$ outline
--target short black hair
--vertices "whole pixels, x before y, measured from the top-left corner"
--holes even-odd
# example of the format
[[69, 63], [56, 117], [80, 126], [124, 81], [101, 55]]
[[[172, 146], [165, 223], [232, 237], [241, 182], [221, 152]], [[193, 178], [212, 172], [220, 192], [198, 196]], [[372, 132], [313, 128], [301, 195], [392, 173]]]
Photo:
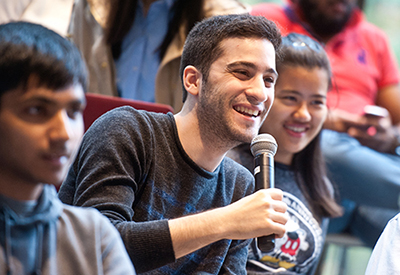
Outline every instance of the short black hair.
[[21, 87], [25, 88], [30, 76], [35, 75], [38, 79], [38, 86], [43, 86], [47, 88], [57, 90], [65, 88], [71, 85], [81, 84], [86, 93], [88, 82], [88, 75], [86, 66], [79, 51], [73, 43], [51, 30], [40, 25], [27, 22], [17, 21], [0, 25], [0, 97], [6, 92]]
[[[223, 40], [230, 38], [255, 38], [266, 39], [270, 41], [274, 47], [277, 56], [279, 57], [279, 51], [281, 43], [281, 34], [275, 23], [261, 16], [254, 16], [247, 13], [242, 14], [235, 14], [216, 16], [206, 19], [196, 24], [189, 33], [186, 39], [182, 55], [180, 69], [180, 75], [182, 80], [184, 68], [190, 65], [196, 67], [202, 74], [206, 81], [212, 63], [219, 58], [222, 53], [220, 45]], [[185, 101], [188, 94], [183, 85], [183, 101]]]

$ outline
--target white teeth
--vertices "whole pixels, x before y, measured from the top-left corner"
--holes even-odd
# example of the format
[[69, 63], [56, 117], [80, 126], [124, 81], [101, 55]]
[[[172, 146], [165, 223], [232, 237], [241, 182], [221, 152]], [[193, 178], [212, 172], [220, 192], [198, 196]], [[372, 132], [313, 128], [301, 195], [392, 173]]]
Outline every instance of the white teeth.
[[235, 110], [239, 111], [238, 112], [246, 114], [252, 116], [257, 116], [259, 115], [259, 111], [258, 110], [254, 110], [247, 108], [246, 108], [242, 106], [238, 106], [240, 107], [235, 107]]
[[298, 133], [303, 132], [307, 129], [304, 127], [298, 127], [290, 126], [286, 126], [286, 128], [290, 130], [296, 132], [300, 132]]

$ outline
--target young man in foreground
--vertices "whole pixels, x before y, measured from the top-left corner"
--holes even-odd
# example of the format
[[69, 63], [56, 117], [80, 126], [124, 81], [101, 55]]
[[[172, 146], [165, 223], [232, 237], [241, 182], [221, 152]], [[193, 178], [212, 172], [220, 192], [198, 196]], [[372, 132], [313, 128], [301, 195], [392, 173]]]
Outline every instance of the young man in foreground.
[[114, 110], [99, 118], [86, 133], [77, 157], [60, 191], [61, 200], [69, 204], [97, 208], [112, 221], [121, 234], [130, 256], [138, 272], [153, 270], [148, 274], [193, 274], [197, 272], [207, 272], [213, 274], [245, 274], [245, 268], [249, 239], [264, 235], [275, 234], [279, 237], [285, 233], [286, 204], [282, 202], [282, 192], [276, 189], [262, 190], [252, 195], [254, 187], [254, 177], [246, 169], [225, 156], [228, 150], [243, 142], [250, 142], [256, 135], [272, 104], [274, 96], [274, 85], [278, 76], [275, 69], [275, 57], [281, 41], [281, 36], [274, 23], [262, 18], [248, 15], [217, 16], [201, 22], [192, 29], [185, 43], [181, 65], [181, 73], [185, 92], [183, 109], [177, 114], [156, 114], [125, 107]]
[[84, 90], [87, 86], [87, 72], [78, 50], [71, 43], [54, 32], [39, 25], [23, 22], [15, 22], [0, 26], [0, 226], [0, 274], [136, 274], [118, 233], [108, 220], [95, 210], [85, 209], [63, 205], [57, 197], [54, 185], [59, 184], [65, 176], [71, 160], [74, 156], [83, 134], [83, 122], [82, 113], [85, 106]]

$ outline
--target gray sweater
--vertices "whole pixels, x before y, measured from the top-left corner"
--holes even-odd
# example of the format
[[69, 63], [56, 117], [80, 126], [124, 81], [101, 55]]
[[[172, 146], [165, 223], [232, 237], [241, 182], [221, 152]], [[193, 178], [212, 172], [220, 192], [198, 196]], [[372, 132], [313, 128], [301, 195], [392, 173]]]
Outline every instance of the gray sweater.
[[254, 187], [254, 178], [246, 169], [230, 159], [225, 158], [215, 171], [211, 173], [201, 168], [193, 162], [185, 152], [179, 140], [174, 118], [172, 114], [162, 114], [138, 111], [130, 107], [122, 107], [106, 113], [93, 124], [85, 135], [77, 157], [66, 180], [60, 189], [59, 196], [64, 203], [97, 208], [112, 221], [121, 234], [128, 252], [138, 272], [152, 271], [148, 274], [193, 274], [199, 272], [234, 274], [245, 274], [248, 240], [240, 241], [224, 240], [214, 243], [176, 260], [174, 254], [167, 220], [214, 208], [228, 205], [251, 193]]

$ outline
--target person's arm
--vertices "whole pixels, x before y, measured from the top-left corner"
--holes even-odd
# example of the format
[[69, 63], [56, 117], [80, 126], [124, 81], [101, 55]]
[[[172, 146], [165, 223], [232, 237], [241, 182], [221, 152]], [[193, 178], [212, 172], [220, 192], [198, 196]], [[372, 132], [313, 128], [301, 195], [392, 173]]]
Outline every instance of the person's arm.
[[346, 133], [351, 126], [358, 125], [359, 121], [360, 121], [361, 117], [360, 115], [352, 114], [346, 111], [334, 108], [329, 110], [327, 118], [324, 123], [323, 127], [326, 129], [329, 129], [337, 132], [341, 132]]
[[378, 87], [378, 91], [375, 98], [375, 104], [384, 108], [388, 111], [390, 115], [388, 118], [376, 119], [372, 118], [369, 122], [367, 118], [367, 123], [371, 123], [376, 129], [376, 134], [366, 133], [362, 131], [358, 131], [353, 130], [351, 134], [359, 140], [361, 144], [381, 152], [388, 153], [394, 153], [394, 148], [400, 145], [398, 138], [400, 126], [400, 88], [399, 84], [400, 80], [399, 76], [399, 72], [395, 56], [385, 33], [379, 30], [375, 29], [374, 33], [370, 33], [370, 41], [373, 45], [371, 54], [377, 61], [375, 65], [379, 75], [376, 79]]
[[377, 99], [377, 104], [387, 109], [390, 115], [391, 122], [388, 126], [387, 129], [383, 129], [382, 133], [383, 133], [381, 140], [386, 140], [386, 148], [385, 152], [394, 153], [396, 147], [400, 146], [400, 93], [400, 87], [399, 83], [394, 85], [390, 85], [381, 89], [378, 94]]
[[[347, 130], [348, 134], [355, 138], [363, 145], [380, 152], [393, 154], [396, 147], [400, 146], [400, 89], [398, 85], [389, 85], [389, 86], [382, 88], [379, 92], [376, 100], [377, 104], [387, 110], [388, 115], [380, 117], [376, 116], [366, 115], [360, 118], [359, 124], [351, 127]], [[373, 128], [371, 133], [371, 127]]]
[[389, 115], [380, 117], [368, 115], [359, 115], [353, 114], [340, 110], [331, 110], [325, 123], [324, 128], [340, 132], [345, 132], [359, 141], [363, 145], [380, 152], [387, 153], [394, 153], [395, 148], [400, 145], [400, 107], [400, 89], [398, 85], [390, 85], [378, 91], [378, 96], [376, 101], [378, 105], [386, 109]]
[[230, 239], [237, 240], [250, 239], [255, 237], [276, 234], [278, 238], [283, 237], [285, 230], [285, 225], [288, 218], [285, 213], [287, 208], [286, 204], [282, 202], [283, 194], [281, 190], [275, 189], [265, 189], [259, 191], [225, 207], [215, 209], [198, 214], [170, 220], [169, 224], [173, 246], [176, 258], [181, 257], [209, 244], [222, 239]]
[[390, 85], [381, 89], [378, 93], [376, 101], [376, 104], [383, 107], [387, 109], [391, 117], [391, 119], [394, 125], [399, 125], [400, 123], [400, 88], [399, 84], [394, 84], [396, 85]]

